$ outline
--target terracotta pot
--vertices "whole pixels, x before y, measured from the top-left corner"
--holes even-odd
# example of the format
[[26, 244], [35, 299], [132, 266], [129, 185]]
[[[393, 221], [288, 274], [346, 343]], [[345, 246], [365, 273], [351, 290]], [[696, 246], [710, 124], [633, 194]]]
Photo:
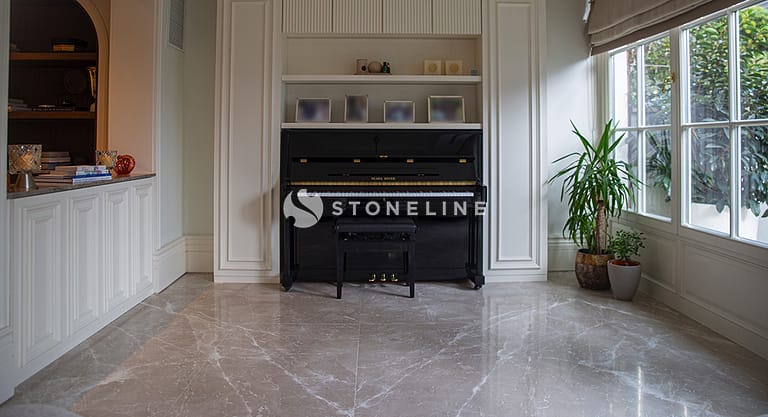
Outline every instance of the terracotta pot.
[[607, 265], [611, 287], [615, 298], [619, 300], [630, 301], [632, 300], [638, 288], [641, 276], [641, 267], [639, 262], [633, 261], [628, 261], [612, 260]]
[[613, 254], [609, 254], [595, 255], [590, 253], [585, 249], [580, 249], [577, 253], [575, 267], [576, 274], [579, 285], [583, 288], [595, 290], [607, 290], [611, 288], [607, 270], [607, 265], [609, 260], [613, 259]]

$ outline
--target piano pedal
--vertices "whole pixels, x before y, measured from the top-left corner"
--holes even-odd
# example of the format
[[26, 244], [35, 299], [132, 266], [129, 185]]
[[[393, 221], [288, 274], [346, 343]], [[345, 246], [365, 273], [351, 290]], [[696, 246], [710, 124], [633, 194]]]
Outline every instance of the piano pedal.
[[396, 283], [399, 281], [399, 280], [396, 275], [397, 274], [392, 273], [390, 277], [391, 282]]
[[375, 282], [376, 282], [377, 277], [375, 273], [372, 273], [368, 281], [372, 283]]
[[385, 282], [387, 281], [386, 273], [381, 273], [380, 276], [380, 282], [384, 283]]

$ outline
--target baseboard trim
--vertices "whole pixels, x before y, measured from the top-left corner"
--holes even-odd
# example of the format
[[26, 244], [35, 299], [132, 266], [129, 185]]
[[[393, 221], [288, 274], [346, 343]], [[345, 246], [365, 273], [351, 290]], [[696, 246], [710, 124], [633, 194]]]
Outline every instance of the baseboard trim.
[[574, 263], [578, 246], [571, 241], [560, 237], [550, 237], [548, 240], [548, 270], [551, 272], [562, 272], [573, 271], [575, 268]]
[[164, 246], [156, 251], [153, 257], [153, 270], [155, 279], [154, 292], [159, 292], [167, 287], [177, 279], [186, 273], [186, 237], [181, 237]]
[[546, 272], [533, 272], [529, 271], [509, 272], [506, 271], [502, 272], [493, 272], [489, 271], [485, 277], [485, 282], [489, 284], [494, 283], [509, 283], [532, 282], [540, 282], [548, 280]]
[[236, 274], [231, 271], [219, 271], [214, 274], [214, 283], [247, 283], [270, 284], [275, 284], [279, 283], [279, 277], [273, 274], [263, 275], [259, 275], [255, 272], [238, 271]]
[[761, 357], [768, 359], [768, 338], [754, 332], [716, 313], [686, 299], [673, 291], [643, 277], [640, 287], [640, 291], [668, 306], [719, 334], [750, 350]]
[[213, 235], [186, 235], [186, 272], [203, 273], [213, 273], [213, 256], [214, 250]]

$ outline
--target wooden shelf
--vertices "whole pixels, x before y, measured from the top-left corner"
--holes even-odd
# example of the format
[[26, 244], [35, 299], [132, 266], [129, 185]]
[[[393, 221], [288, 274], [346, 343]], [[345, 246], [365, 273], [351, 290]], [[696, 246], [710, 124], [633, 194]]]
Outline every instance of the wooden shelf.
[[447, 130], [463, 130], [482, 129], [482, 123], [282, 123], [281, 126], [284, 129], [424, 129]]
[[54, 111], [46, 112], [24, 111], [15, 111], [13, 112], [8, 112], [8, 119], [25, 120], [59, 120], [66, 119], [75, 120], [80, 119], [78, 120], [96, 119], [96, 113], [88, 111]]
[[402, 85], [413, 84], [433, 85], [444, 84], [462, 84], [466, 85], [479, 84], [483, 81], [481, 76], [469, 76], [465, 75], [457, 76], [406, 75], [389, 75], [385, 74], [375, 75], [352, 75], [308, 74], [306, 75], [282, 75], [282, 81], [286, 84], [398, 84]]
[[97, 52], [10, 52], [9, 59], [11, 61], [91, 61], [95, 62], [97, 59]]

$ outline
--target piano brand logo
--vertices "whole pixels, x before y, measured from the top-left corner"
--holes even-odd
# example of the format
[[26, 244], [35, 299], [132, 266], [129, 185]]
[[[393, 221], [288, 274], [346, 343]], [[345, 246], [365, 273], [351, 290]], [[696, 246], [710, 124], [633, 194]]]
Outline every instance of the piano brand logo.
[[294, 218], [294, 226], [298, 228], [308, 228], [313, 226], [318, 223], [323, 213], [323, 203], [322, 199], [318, 194], [312, 193], [308, 193], [306, 189], [302, 189], [295, 195], [292, 190], [285, 198], [283, 205], [284, 217], [287, 219]]

